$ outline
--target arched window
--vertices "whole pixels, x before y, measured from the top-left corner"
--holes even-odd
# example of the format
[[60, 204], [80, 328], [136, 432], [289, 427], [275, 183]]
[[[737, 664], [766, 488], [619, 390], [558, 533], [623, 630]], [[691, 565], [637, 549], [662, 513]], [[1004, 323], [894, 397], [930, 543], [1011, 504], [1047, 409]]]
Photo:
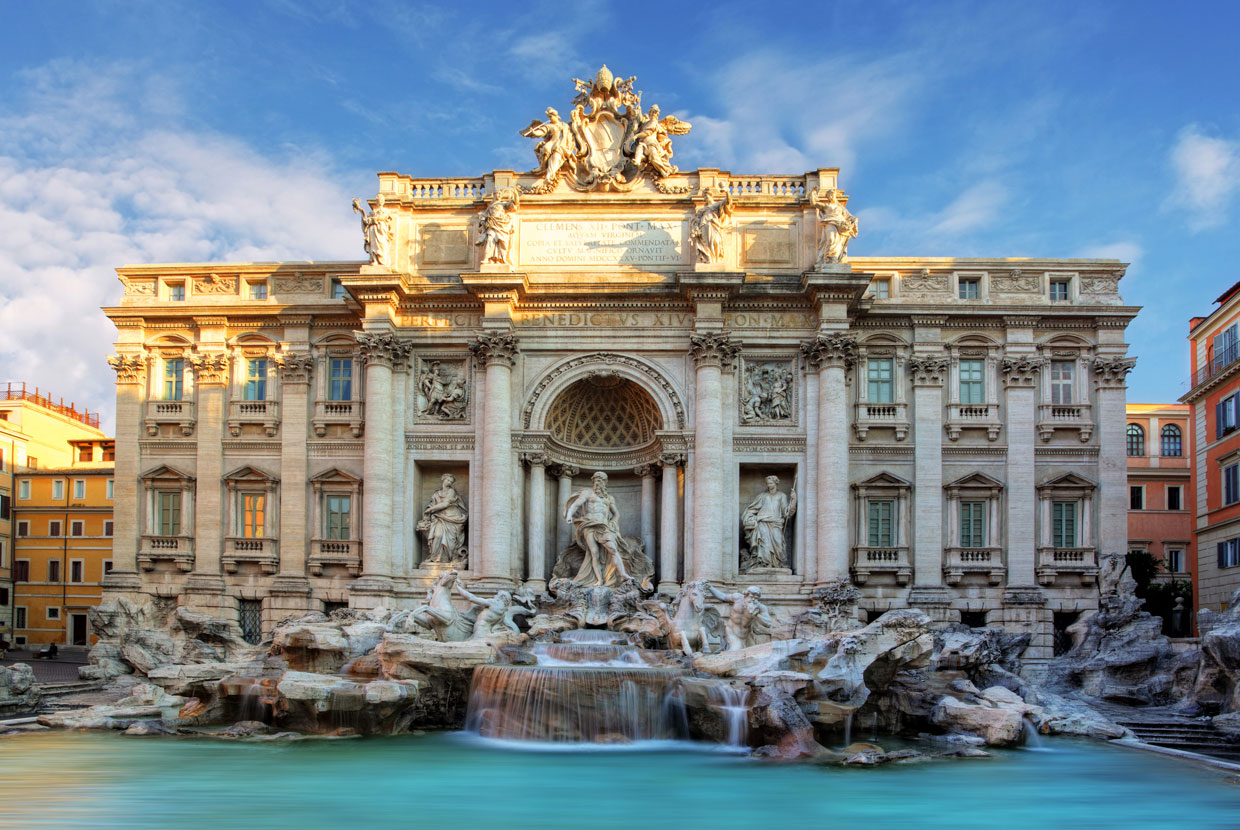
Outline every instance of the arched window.
[[1145, 433], [1141, 426], [1134, 424], [1129, 424], [1126, 431], [1127, 445], [1127, 456], [1138, 457], [1145, 455]]
[[1161, 428], [1161, 456], [1179, 457], [1182, 456], [1182, 435], [1181, 430], [1178, 426], [1169, 424]]

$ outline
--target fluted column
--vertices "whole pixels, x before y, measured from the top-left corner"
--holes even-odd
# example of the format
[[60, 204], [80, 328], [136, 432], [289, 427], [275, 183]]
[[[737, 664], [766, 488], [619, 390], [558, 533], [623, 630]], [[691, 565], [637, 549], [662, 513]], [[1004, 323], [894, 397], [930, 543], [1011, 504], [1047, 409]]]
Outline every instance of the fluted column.
[[571, 527], [563, 518], [565, 510], [572, 493], [572, 478], [580, 473], [580, 468], [569, 465], [559, 465], [558, 477], [557, 507], [555, 520], [556, 536], [556, 546], [555, 555], [558, 556], [571, 542]]
[[693, 476], [694, 480], [692, 574], [686, 574], [686, 579], [721, 579], [724, 574], [725, 543], [723, 529], [724, 497], [722, 387], [722, 371], [724, 363], [732, 361], [738, 349], [730, 342], [728, 333], [690, 334], [690, 351], [696, 365]]
[[[277, 583], [282, 594], [309, 594], [309, 584], [306, 577], [307, 537], [307, 518], [314, 512], [308, 509], [308, 448], [307, 443], [310, 409], [310, 384], [314, 369], [314, 359], [309, 353], [286, 353], [276, 356], [282, 374], [280, 415], [281, 419], [280, 517], [279, 566]], [[295, 606], [289, 602], [283, 610], [292, 610]]]
[[139, 486], [140, 464], [139, 438], [145, 401], [146, 360], [141, 354], [121, 354], [107, 359], [116, 372], [116, 431], [114, 477], [114, 532], [112, 556], [113, 570], [103, 577], [103, 587], [108, 594], [138, 590], [141, 583], [137, 570], [137, 553], [141, 535], [139, 520], [140, 491]]
[[529, 482], [527, 502], [528, 564], [527, 585], [535, 591], [542, 591], [546, 586], [546, 529], [545, 525], [546, 477], [547, 456], [542, 453], [528, 453], [523, 460], [529, 465]]
[[655, 556], [656, 530], [656, 496], [655, 465], [648, 464], [637, 467], [633, 470], [641, 481], [641, 538], [646, 555], [653, 560]]
[[511, 582], [511, 551], [513, 527], [511, 488], [515, 480], [511, 432], [511, 374], [517, 350], [516, 338], [509, 332], [492, 332], [479, 336], [470, 346], [472, 352], [485, 366], [485, 398], [482, 429], [482, 475], [485, 492], [480, 501], [475, 497], [475, 508], [481, 515], [481, 544], [478, 549], [481, 561], [470, 565], [477, 576], [505, 583]]
[[849, 470], [849, 422], [846, 373], [856, 362], [857, 346], [855, 337], [842, 333], [820, 334], [814, 341], [802, 345], [802, 350], [818, 371], [818, 408], [816, 462], [818, 473], [816, 508], [817, 578], [819, 582], [836, 578], [848, 578], [850, 553], [848, 529]]
[[363, 575], [351, 588], [353, 595], [380, 594], [392, 591], [391, 537], [393, 518], [393, 498], [395, 482], [395, 465], [398, 455], [395, 439], [396, 431], [393, 413], [393, 367], [407, 359], [412, 345], [399, 341], [391, 333], [361, 333], [357, 334], [362, 360], [365, 366], [366, 424], [364, 444], [364, 504], [362, 529]]
[[679, 466], [684, 464], [684, 456], [679, 453], [662, 453], [658, 459], [662, 469], [662, 480], [659, 552], [659, 591], [670, 594], [678, 591], [680, 533], [678, 520], [680, 501]]
[[1006, 477], [1006, 534], [1008, 587], [1037, 593], [1036, 566], [1036, 523], [1035, 438], [1036, 420], [1035, 387], [1042, 367], [1040, 361], [1024, 355], [1004, 359], [1001, 365], [1005, 389], [1006, 434], [1008, 443]]
[[942, 387], [951, 362], [943, 356], [913, 356], [906, 363], [912, 380], [914, 412], [913, 432], [915, 449], [913, 503], [914, 525], [912, 538], [914, 582], [909, 594], [909, 603], [915, 605], [946, 605], [951, 598], [943, 586], [943, 564]]

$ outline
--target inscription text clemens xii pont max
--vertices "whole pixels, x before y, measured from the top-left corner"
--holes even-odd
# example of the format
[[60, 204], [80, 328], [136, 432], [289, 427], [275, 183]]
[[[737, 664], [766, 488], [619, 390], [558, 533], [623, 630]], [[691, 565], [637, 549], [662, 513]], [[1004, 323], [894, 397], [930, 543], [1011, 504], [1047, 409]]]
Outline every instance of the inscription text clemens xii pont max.
[[520, 261], [522, 265], [551, 266], [605, 266], [626, 265], [648, 267], [683, 264], [686, 260], [684, 252], [688, 224], [680, 221], [603, 221], [587, 220], [565, 221], [535, 221], [523, 221], [520, 231]]

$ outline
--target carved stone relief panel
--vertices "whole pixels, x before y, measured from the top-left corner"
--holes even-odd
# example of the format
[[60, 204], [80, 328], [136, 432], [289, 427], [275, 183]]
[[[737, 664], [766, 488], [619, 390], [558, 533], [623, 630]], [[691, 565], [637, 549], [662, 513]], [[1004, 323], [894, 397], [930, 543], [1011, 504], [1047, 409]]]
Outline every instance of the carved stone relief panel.
[[469, 358], [461, 357], [458, 352], [443, 355], [423, 354], [418, 356], [415, 380], [414, 398], [416, 421], [429, 423], [456, 422], [465, 423], [468, 419], [471, 390], [469, 367]]
[[469, 229], [465, 227], [447, 228], [434, 225], [423, 225], [420, 230], [420, 263], [425, 266], [450, 265], [469, 265], [471, 254], [469, 242]]
[[742, 242], [743, 260], [746, 265], [758, 265], [792, 267], [796, 266], [797, 260], [792, 227], [757, 224], [745, 225], [742, 231]]
[[743, 357], [738, 388], [738, 400], [740, 423], [748, 425], [794, 425], [796, 421], [798, 383], [795, 359], [785, 357], [777, 358], [767, 355], [756, 354]]

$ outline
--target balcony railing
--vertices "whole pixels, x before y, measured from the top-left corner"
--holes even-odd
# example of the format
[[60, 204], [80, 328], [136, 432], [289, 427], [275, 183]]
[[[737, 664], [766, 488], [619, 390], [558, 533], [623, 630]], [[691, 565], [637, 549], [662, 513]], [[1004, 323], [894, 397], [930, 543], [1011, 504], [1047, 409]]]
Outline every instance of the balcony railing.
[[859, 584], [865, 584], [871, 575], [877, 573], [885, 573], [894, 574], [897, 585], [906, 585], [911, 578], [912, 568], [909, 558], [909, 550], [907, 546], [856, 546], [854, 550], [853, 573], [855, 581]]
[[1096, 547], [1044, 547], [1039, 549], [1037, 574], [1039, 582], [1044, 585], [1052, 585], [1060, 575], [1079, 577], [1082, 584], [1091, 585], [1096, 582], [1098, 571]]
[[855, 405], [854, 429], [859, 440], [864, 441], [870, 428], [886, 427], [895, 429], [896, 441], [904, 440], [909, 430], [906, 402], [886, 402], [880, 403], [860, 402]]
[[1049, 441], [1056, 429], [1076, 430], [1081, 442], [1088, 441], [1094, 429], [1091, 413], [1091, 406], [1087, 402], [1078, 404], [1041, 404], [1038, 408], [1038, 422], [1037, 427], [1041, 440]]
[[347, 424], [354, 438], [361, 437], [364, 427], [364, 404], [360, 401], [316, 401], [314, 416], [312, 424], [316, 436], [325, 438], [328, 424]]
[[964, 404], [954, 403], [948, 405], [948, 415], [945, 427], [949, 440], [956, 441], [964, 429], [986, 429], [989, 441], [997, 440], [1002, 425], [999, 416], [999, 408], [997, 404]]
[[227, 573], [236, 573], [243, 564], [257, 564], [265, 574], [275, 574], [279, 568], [278, 542], [273, 538], [229, 537], [225, 541], [225, 548], [222, 558], [222, 562]]
[[15, 383], [9, 382], [0, 393], [0, 401], [15, 400], [26, 401], [94, 428], [98, 429], [100, 424], [100, 417], [98, 413], [91, 413], [87, 410], [80, 411], [76, 410], [76, 405], [72, 402], [68, 405], [64, 404], [62, 396], [57, 403], [48, 395], [40, 394], [38, 387], [28, 391], [25, 382]]
[[137, 558], [138, 565], [142, 570], [149, 571], [155, 570], [158, 562], [164, 561], [174, 563], [179, 571], [188, 572], [194, 568], [194, 541], [192, 537], [184, 535], [169, 536], [165, 535], [143, 535]]
[[336, 540], [312, 539], [311, 551], [308, 564], [312, 575], [321, 576], [326, 567], [343, 567], [352, 576], [360, 575], [362, 567], [362, 543], [358, 540]]
[[159, 433], [159, 427], [164, 424], [172, 424], [177, 426], [183, 436], [187, 437], [193, 434], [195, 419], [195, 408], [193, 400], [148, 400], [146, 403], [144, 425], [148, 437], [156, 437]]
[[984, 574], [992, 585], [999, 585], [1003, 583], [1006, 573], [1006, 569], [1001, 548], [994, 546], [988, 547], [962, 547], [946, 548], [945, 553], [944, 572], [946, 584], [953, 585], [959, 584], [966, 574]]
[[1240, 359], [1240, 344], [1234, 344], [1221, 350], [1202, 368], [1193, 373], [1190, 387], [1194, 387], [1221, 373]]
[[242, 424], [260, 424], [268, 437], [273, 437], [278, 433], [279, 419], [279, 405], [277, 401], [269, 400], [250, 401], [246, 400], [235, 400], [230, 402], [228, 425], [231, 436], [238, 437], [241, 433]]

